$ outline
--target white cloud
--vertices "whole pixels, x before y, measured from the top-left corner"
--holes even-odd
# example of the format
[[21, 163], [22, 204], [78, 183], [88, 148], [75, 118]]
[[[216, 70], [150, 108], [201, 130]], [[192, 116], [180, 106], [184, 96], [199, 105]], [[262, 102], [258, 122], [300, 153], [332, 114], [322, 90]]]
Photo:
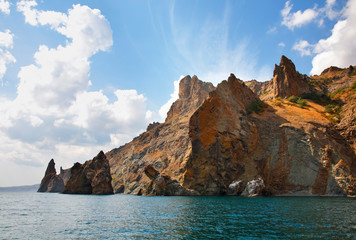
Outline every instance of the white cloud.
[[[337, 20], [331, 32], [331, 36], [325, 39], [321, 39], [316, 43], [311, 43], [305, 40], [301, 40], [295, 43], [292, 49], [300, 52], [301, 56], [313, 56], [311, 74], [320, 74], [321, 71], [330, 66], [335, 65], [341, 67], [346, 67], [355, 62], [356, 48], [355, 40], [356, 36], [356, 30], [354, 26], [356, 25], [356, 0], [349, 0], [344, 8], [339, 11], [335, 11], [336, 0], [326, 0], [324, 7], [320, 8], [308, 9], [303, 12], [299, 11], [295, 13], [291, 13], [292, 6], [289, 1], [287, 1], [284, 8], [281, 12], [283, 19], [282, 24], [285, 25], [292, 30], [296, 27], [299, 27], [314, 20], [321, 26], [324, 24], [324, 19]], [[300, 17], [300, 22], [295, 19]]]
[[[146, 98], [134, 90], [115, 90], [117, 101], [110, 103], [108, 98], [100, 91], [86, 91], [90, 83], [89, 77], [90, 67], [89, 58], [99, 51], [106, 51], [112, 46], [112, 32], [108, 22], [98, 9], [91, 9], [87, 6], [75, 5], [65, 14], [52, 11], [41, 11], [33, 8], [38, 4], [34, 1], [20, 1], [17, 8], [25, 15], [26, 22], [32, 25], [50, 25], [54, 30], [70, 39], [65, 46], [60, 45], [56, 48], [49, 48], [45, 45], [41, 45], [34, 56], [35, 63], [21, 68], [19, 74], [20, 82], [18, 86], [18, 96], [12, 104], [19, 106], [13, 114], [7, 114], [15, 121], [31, 115], [31, 125], [35, 127], [48, 125], [45, 121], [53, 122], [53, 126], [57, 128], [76, 129], [74, 132], [90, 130], [90, 139], [98, 144], [105, 134], [107, 142], [111, 133], [125, 133], [136, 134], [146, 126], [149, 116], [146, 110]], [[10, 121], [3, 121], [7, 126]]]
[[9, 13], [10, 15], [10, 4], [9, 2], [4, 0], [0, 0], [0, 12], [1, 12], [8, 15]]
[[326, 4], [324, 9], [322, 9], [323, 13], [324, 11], [326, 15], [330, 20], [332, 20], [339, 16], [341, 14], [338, 12], [333, 10], [333, 8], [336, 2], [336, 0], [326, 0]]
[[299, 40], [301, 41], [296, 42], [293, 47], [293, 50], [299, 51], [302, 57], [303, 56], [311, 56], [314, 46], [307, 41], [303, 40]]
[[303, 26], [312, 22], [316, 22], [320, 27], [324, 25], [325, 17], [331, 20], [335, 19], [341, 15], [342, 11], [335, 11], [334, 8], [337, 0], [326, 0], [324, 7], [318, 8], [316, 4], [313, 9], [310, 8], [303, 11], [299, 10], [293, 13], [291, 12], [293, 5], [290, 0], [285, 3], [285, 7], [281, 10], [281, 14], [283, 18], [282, 25], [286, 26], [291, 30], [297, 27], [298, 28]]
[[62, 25], [63, 24], [68, 21], [67, 16], [66, 14], [58, 12], [50, 11], [39, 11], [33, 8], [37, 6], [37, 2], [34, 0], [22, 0], [17, 3], [17, 10], [23, 13], [25, 17], [25, 22], [30, 24], [31, 25], [35, 26], [40, 25], [45, 25], [47, 24], [51, 26], [51, 28], [55, 29]]
[[[15, 99], [0, 98], [0, 160], [0, 169], [9, 169], [10, 167], [15, 170], [15, 165], [21, 165], [33, 168], [42, 167], [40, 176], [37, 170], [31, 170], [31, 183], [38, 183], [42, 177], [47, 163], [52, 157], [57, 159], [58, 166], [70, 167], [76, 161], [83, 161], [91, 158], [101, 150], [108, 151], [125, 143], [144, 130], [152, 117], [152, 112], [146, 110], [146, 98], [135, 90], [117, 90], [113, 92], [116, 98], [112, 101], [101, 91], [87, 91], [90, 84], [90, 58], [99, 51], [108, 51], [113, 44], [111, 27], [109, 23], [99, 10], [76, 4], [66, 13], [37, 10], [37, 1], [27, 1], [21, 0], [17, 5], [18, 10], [24, 14], [26, 23], [35, 26], [47, 26], [67, 38], [65, 45], [59, 45], [55, 48], [51, 48], [45, 45], [40, 45], [34, 56], [34, 63], [20, 68], [18, 75], [20, 81], [17, 88], [17, 95]], [[12, 47], [12, 35], [9, 31], [4, 33], [5, 38], [0, 41], [1, 46]], [[0, 174], [8, 176], [7, 182], [11, 182], [15, 175], [14, 172], [5, 173], [1, 170]], [[2, 70], [1, 59], [5, 59], [4, 51], [0, 50], [0, 74]], [[7, 185], [5, 181], [0, 184]]]
[[333, 29], [330, 37], [326, 39], [322, 39], [315, 45], [314, 52], [316, 54], [312, 62], [313, 67], [310, 74], [320, 74], [321, 71], [330, 66], [346, 67], [351, 64], [355, 65], [356, 47], [355, 41], [356, 37], [356, 0], [349, 0], [344, 11], [343, 17], [336, 23]]
[[313, 9], [307, 9], [303, 12], [299, 10], [295, 13], [291, 13], [292, 8], [293, 6], [294, 5], [289, 2], [291, 1], [286, 1], [284, 9], [281, 10], [281, 14], [283, 18], [282, 23], [282, 25], [284, 25], [288, 27], [288, 28], [292, 30], [296, 27], [300, 27], [309, 23], [316, 19], [318, 15], [319, 14], [317, 10]]
[[280, 42], [279, 44], [278, 42], [278, 46], [284, 48], [285, 47], [285, 43], [284, 42]]
[[78, 94], [75, 102], [68, 110], [67, 119], [61, 122], [56, 122], [57, 126], [60, 126], [60, 123], [71, 125], [85, 129], [89, 129], [94, 132], [106, 133], [108, 137], [110, 134], [119, 132], [127, 134], [133, 132], [138, 133], [138, 130], [142, 130], [150, 119], [146, 119], [146, 99], [142, 94], [138, 94], [136, 90], [116, 90], [115, 93], [117, 99], [114, 103], [110, 104], [107, 97], [100, 91], [94, 92], [85, 92]]
[[3, 85], [3, 78], [7, 70], [7, 66], [8, 64], [16, 62], [16, 61], [15, 57], [6, 49], [14, 47], [13, 46], [13, 35], [10, 30], [6, 29], [5, 32], [0, 32], [0, 79], [2, 87]]
[[66, 37], [71, 40], [64, 46], [60, 45], [55, 49], [51, 49], [42, 44], [34, 56], [35, 64], [22, 67], [18, 75], [20, 79], [18, 90], [18, 101], [30, 106], [36, 113], [55, 114], [61, 115], [64, 109], [70, 106], [79, 92], [86, 90], [90, 83], [89, 78], [90, 63], [89, 58], [94, 54], [100, 50], [105, 51], [109, 49], [112, 44], [112, 34], [110, 26], [106, 19], [102, 16], [99, 10], [93, 10], [86, 6], [76, 5], [65, 14], [51, 11], [39, 11], [32, 8], [37, 5], [35, 1], [22, 1], [18, 3], [18, 10], [22, 12], [26, 16], [26, 21], [32, 25], [49, 25], [55, 30]]
[[160, 121], [163, 122], [164, 122], [167, 116], [167, 114], [172, 104], [179, 98], [178, 93], [179, 95], [179, 83], [182, 78], [184, 78], [183, 74], [178, 81], [174, 81], [174, 90], [172, 94], [171, 93], [170, 98], [164, 105], [163, 104], [159, 110]]
[[0, 48], [0, 77], [1, 85], [3, 85], [3, 80], [2, 80], [7, 70], [7, 66], [8, 64], [16, 62], [16, 60], [12, 54], [8, 51]]
[[0, 47], [5, 48], [12, 48], [13, 46], [13, 36], [14, 36], [8, 28], [7, 30], [4, 31], [6, 32], [0, 32]]

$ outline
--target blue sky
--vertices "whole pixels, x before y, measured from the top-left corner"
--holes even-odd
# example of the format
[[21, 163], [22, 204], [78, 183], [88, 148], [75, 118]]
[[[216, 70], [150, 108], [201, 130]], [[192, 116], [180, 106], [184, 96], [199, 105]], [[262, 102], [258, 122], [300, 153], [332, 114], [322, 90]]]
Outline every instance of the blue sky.
[[53, 157], [58, 166], [69, 167], [76, 161], [82, 162], [93, 157], [100, 150], [108, 151], [129, 141], [144, 130], [149, 122], [163, 120], [170, 105], [177, 97], [178, 80], [185, 75], [197, 75], [200, 79], [217, 84], [231, 73], [244, 80], [256, 79], [260, 81], [270, 80], [275, 65], [283, 54], [292, 59], [300, 73], [319, 74], [324, 68], [335, 65], [343, 68], [355, 63], [356, 44], [354, 40], [356, 36], [356, 0], [286, 1], [220, 1], [214, 0], [186, 1], [150, 1], [138, 0], [116, 1], [81, 0], [77, 1], [23, 0], [16, 1], [0, 0], [0, 116], [0, 186], [31, 184], [37, 183], [41, 180], [48, 161]]

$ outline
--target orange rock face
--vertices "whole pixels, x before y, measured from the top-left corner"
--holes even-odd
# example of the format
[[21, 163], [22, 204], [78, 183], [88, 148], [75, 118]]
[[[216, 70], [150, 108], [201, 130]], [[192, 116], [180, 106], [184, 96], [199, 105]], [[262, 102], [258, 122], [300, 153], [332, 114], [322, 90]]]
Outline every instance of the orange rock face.
[[144, 190], [150, 185], [151, 181], [144, 172], [144, 168], [149, 165], [156, 169], [161, 175], [167, 176], [181, 183], [186, 163], [189, 158], [191, 149], [191, 143], [189, 139], [189, 120], [191, 116], [207, 97], [214, 87], [211, 83], [206, 83], [201, 81], [195, 76], [187, 76], [180, 81], [179, 98], [171, 107], [167, 115], [167, 119], [164, 123], [155, 125], [129, 143], [119, 148], [109, 151], [106, 155], [109, 160], [112, 174], [114, 191], [117, 193], [148, 194]]
[[307, 81], [307, 77], [302, 75], [296, 71], [294, 63], [289, 59], [284, 56], [281, 57], [280, 65], [275, 65], [272, 82], [273, 97], [276, 98], [278, 97], [285, 98], [292, 96], [298, 96], [304, 93], [310, 93], [310, 87]]
[[246, 107], [253, 102], [259, 100], [256, 96], [242, 81], [231, 75], [228, 80], [220, 83], [210, 96], [192, 116], [190, 120], [189, 132], [189, 136], [192, 143], [192, 154], [187, 163], [184, 178], [183, 186], [195, 190], [205, 195], [218, 195], [227, 193], [229, 184], [234, 180], [239, 180], [239, 177], [250, 170], [254, 176], [254, 169], [249, 169], [249, 164], [246, 164], [242, 159], [248, 149], [255, 149], [256, 139], [256, 130], [255, 126], [247, 121]]
[[246, 82], [246, 85], [250, 87], [252, 91], [258, 95], [262, 100], [270, 100], [278, 98], [287, 98], [291, 96], [299, 96], [305, 93], [310, 93], [312, 87], [308, 83], [309, 78], [305, 75], [300, 74], [296, 69], [294, 64], [291, 60], [282, 55], [279, 66], [276, 63], [273, 74], [273, 78], [267, 82], [258, 82], [254, 80]]
[[[353, 69], [340, 70], [349, 72], [338, 75], [333, 68], [324, 73], [334, 77], [326, 84], [324, 78], [319, 76], [308, 77], [297, 72], [293, 63], [283, 55], [280, 65], [275, 68], [274, 77], [271, 81], [263, 84], [256, 82], [245, 83], [232, 75], [215, 88], [211, 84], [202, 82], [196, 77], [185, 77], [180, 84], [179, 98], [172, 106], [164, 123], [151, 125], [148, 130], [129, 143], [105, 154], [109, 160], [113, 181], [114, 191], [133, 194], [154, 195], [241, 195], [245, 196], [268, 195], [356, 195], [356, 167], [354, 126], [355, 96], [354, 82], [356, 81]], [[322, 105], [325, 95], [330, 103], [340, 104], [344, 107], [337, 113], [325, 113], [326, 105]], [[286, 98], [293, 95], [300, 96], [319, 97], [320, 99], [306, 100], [303, 106], [290, 102]], [[335, 86], [343, 86], [344, 91], [335, 96], [331, 89]], [[332, 118], [338, 118], [339, 122], [334, 122]], [[261, 103], [260, 98], [267, 101]]]

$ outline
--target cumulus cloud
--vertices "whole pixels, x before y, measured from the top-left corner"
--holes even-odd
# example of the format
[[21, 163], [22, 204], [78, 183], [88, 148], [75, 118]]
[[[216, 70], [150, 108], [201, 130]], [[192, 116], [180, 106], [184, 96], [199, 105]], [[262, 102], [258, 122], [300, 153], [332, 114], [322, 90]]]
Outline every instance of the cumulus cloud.
[[296, 27], [300, 27], [311, 22], [312, 21], [317, 18], [318, 14], [319, 14], [317, 10], [313, 9], [307, 9], [303, 12], [299, 10], [295, 13], [291, 13], [292, 8], [293, 6], [294, 5], [289, 2], [291, 1], [286, 1], [284, 9], [281, 10], [281, 14], [283, 18], [282, 23], [282, 25], [284, 25], [288, 27], [288, 28], [292, 30]]
[[[114, 90], [114, 99], [110, 100], [101, 90], [89, 92], [88, 88], [91, 84], [90, 77], [90, 58], [99, 51], [108, 51], [113, 44], [111, 27], [109, 23], [99, 10], [76, 4], [66, 13], [38, 10], [36, 1], [28, 1], [22, 0], [17, 3], [17, 10], [25, 15], [25, 22], [33, 26], [48, 26], [53, 30], [67, 39], [64, 45], [51, 48], [46, 45], [39, 46], [34, 56], [34, 63], [20, 68], [18, 75], [19, 80], [16, 99], [0, 98], [0, 159], [7, 159], [0, 161], [0, 169], [9, 169], [3, 166], [23, 165], [34, 168], [47, 164], [48, 160], [53, 157], [58, 159], [58, 166], [70, 167], [75, 161], [83, 161], [91, 158], [100, 150], [108, 151], [125, 143], [145, 129], [152, 116], [151, 112], [146, 110], [146, 98], [135, 90]], [[12, 40], [13, 36], [9, 31], [0, 34], [0, 48], [11, 48], [13, 44]], [[7, 59], [6, 64], [10, 61], [14, 61], [0, 49], [0, 75], [3, 71], [2, 59]], [[42, 176], [31, 170], [31, 177], [39, 181]]]
[[301, 41], [296, 42], [293, 47], [293, 50], [299, 51], [302, 57], [303, 56], [311, 56], [314, 46], [307, 41], [303, 40], [299, 40]]
[[6, 32], [0, 32], [0, 47], [7, 48], [12, 48], [13, 46], [13, 36], [14, 36], [8, 28], [7, 30], [4, 31]]
[[[29, 116], [31, 126], [36, 127], [52, 122], [53, 127], [70, 129], [75, 128], [77, 133], [86, 130], [87, 139], [91, 139], [98, 144], [103, 140], [102, 136], [106, 134], [106, 140], [110, 142], [110, 133], [135, 134], [146, 126], [146, 119], [146, 98], [134, 90], [116, 90], [114, 93], [117, 99], [113, 103], [100, 91], [88, 91], [90, 66], [89, 58], [99, 51], [107, 51], [113, 43], [112, 38], [112, 33], [109, 23], [98, 9], [92, 9], [87, 6], [75, 5], [66, 14], [52, 11], [45, 11], [34, 9], [37, 5], [36, 1], [20, 1], [17, 5], [19, 11], [25, 15], [26, 22], [34, 26], [43, 25], [48, 25], [54, 30], [68, 38], [65, 46], [60, 45], [56, 48], [49, 48], [45, 45], [41, 45], [34, 56], [35, 63], [21, 68], [18, 76], [20, 80], [18, 87], [18, 95], [13, 103], [20, 107], [11, 115], [13, 120], [21, 119], [25, 116]], [[8, 124], [8, 120], [3, 122]]]
[[4, 0], [0, 0], [0, 12], [1, 12], [8, 15], [9, 13], [10, 15], [10, 4], [9, 2]]
[[324, 7], [319, 7], [315, 4], [314, 8], [309, 8], [303, 11], [299, 10], [296, 12], [291, 12], [293, 5], [290, 0], [285, 3], [285, 7], [281, 10], [281, 14], [283, 18], [281, 24], [287, 26], [290, 30], [294, 30], [294, 28], [299, 28], [312, 22], [316, 22], [319, 26], [323, 26], [324, 22], [326, 18], [333, 20], [340, 16], [343, 10], [339, 11], [333, 10], [336, 4], [336, 0], [326, 0]]
[[26, 21], [32, 25], [49, 25], [55, 30], [66, 37], [71, 40], [64, 46], [60, 45], [55, 49], [51, 49], [42, 44], [34, 56], [35, 63], [28, 66], [22, 67], [18, 75], [20, 82], [18, 88], [18, 98], [17, 100], [31, 107], [36, 113], [59, 114], [63, 113], [63, 110], [69, 107], [75, 99], [76, 94], [86, 90], [90, 83], [89, 78], [90, 63], [89, 58], [99, 50], [104, 51], [108, 50], [112, 44], [112, 34], [110, 26], [106, 19], [102, 16], [99, 10], [93, 10], [86, 6], [76, 5], [65, 14], [51, 11], [39, 11], [32, 8], [37, 5], [35, 1], [22, 1], [18, 3], [18, 10], [22, 12], [25, 16]]
[[355, 63], [356, 47], [355, 41], [356, 35], [356, 31], [355, 27], [356, 21], [356, 0], [349, 0], [344, 8], [340, 11], [336, 11], [333, 9], [336, 4], [336, 0], [326, 0], [325, 6], [321, 8], [308, 9], [303, 12], [299, 11], [295, 13], [291, 13], [292, 6], [289, 1], [286, 2], [285, 7], [281, 12], [283, 17], [283, 21], [282, 23], [292, 30], [296, 27], [301, 27], [296, 23], [299, 21], [294, 21], [294, 16], [301, 16], [308, 10], [316, 11], [319, 14], [310, 14], [314, 16], [318, 15], [318, 18], [304, 18], [312, 20], [308, 21], [301, 21], [305, 24], [313, 20], [318, 20], [319, 25], [323, 25], [324, 19], [327, 18], [331, 20], [337, 20], [337, 21], [333, 28], [329, 37], [325, 39], [321, 39], [315, 43], [311, 43], [306, 40], [300, 40], [294, 44], [293, 49], [299, 52], [303, 56], [313, 56], [311, 74], [319, 74], [326, 68], [333, 65], [340, 67], [345, 67]]
[[34, 0], [22, 0], [17, 3], [17, 10], [21, 12], [22, 12], [25, 17], [25, 22], [30, 24], [31, 25], [35, 26], [39, 24], [44, 25], [48, 24], [51, 28], [55, 29], [59, 27], [61, 25], [68, 21], [67, 15], [63, 13], [52, 11], [40, 11], [36, 9], [33, 8], [37, 6], [37, 2]]
[[[130, 134], [133, 132], [137, 133], [137, 130], [141, 130], [140, 128], [144, 128], [146, 123], [146, 99], [142, 94], [138, 94], [136, 90], [116, 90], [115, 95], [117, 100], [110, 104], [108, 99], [101, 91], [85, 92], [78, 94], [74, 103], [68, 110], [67, 119], [60, 119], [56, 122], [56, 126], [59, 127], [63, 124], [72, 125], [84, 129], [89, 129], [94, 132], [100, 132], [105, 134], [109, 137], [110, 133], [121, 132], [121, 133]], [[148, 122], [151, 119], [147, 119]]]
[[163, 104], [159, 110], [160, 121], [162, 122], [165, 121], [168, 112], [171, 106], [179, 97], [179, 83], [182, 78], [184, 78], [183, 74], [178, 81], [174, 81], [174, 90], [172, 94], [171, 93], [170, 98], [164, 105]]
[[340, 67], [346, 67], [351, 64], [355, 64], [356, 48], [355, 40], [356, 38], [356, 31], [355, 27], [356, 23], [356, 0], [349, 0], [344, 11], [342, 18], [335, 25], [332, 30], [331, 36], [326, 39], [322, 39], [317, 42], [314, 49], [314, 53], [315, 55], [312, 62], [313, 68], [312, 66], [311, 74], [320, 74], [321, 71], [330, 66], [334, 65]]
[[7, 70], [7, 66], [8, 64], [16, 62], [16, 60], [14, 56], [6, 49], [8, 49], [13, 47], [13, 35], [10, 30], [7, 29], [5, 32], [0, 32], [0, 79], [2, 87], [3, 85], [3, 78]]

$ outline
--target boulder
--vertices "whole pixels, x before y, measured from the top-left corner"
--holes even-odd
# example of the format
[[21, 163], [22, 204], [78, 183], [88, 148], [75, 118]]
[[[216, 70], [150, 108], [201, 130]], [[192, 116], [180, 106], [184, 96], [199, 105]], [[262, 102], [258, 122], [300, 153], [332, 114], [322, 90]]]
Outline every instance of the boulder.
[[191, 196], [198, 195], [198, 193], [194, 191], [182, 187], [178, 181], [170, 177], [165, 175], [161, 175], [152, 165], [149, 165], [145, 167], [144, 171], [147, 176], [151, 181], [144, 191], [144, 195], [167, 196]]
[[261, 196], [265, 187], [263, 179], [260, 177], [256, 179], [254, 179], [252, 180], [247, 183], [246, 187], [242, 193], [241, 195], [243, 196], [250, 197]]
[[233, 181], [228, 187], [228, 191], [227, 195], [234, 196], [242, 195], [240, 194], [242, 193], [244, 189], [244, 185], [242, 180], [238, 180], [240, 181]]

